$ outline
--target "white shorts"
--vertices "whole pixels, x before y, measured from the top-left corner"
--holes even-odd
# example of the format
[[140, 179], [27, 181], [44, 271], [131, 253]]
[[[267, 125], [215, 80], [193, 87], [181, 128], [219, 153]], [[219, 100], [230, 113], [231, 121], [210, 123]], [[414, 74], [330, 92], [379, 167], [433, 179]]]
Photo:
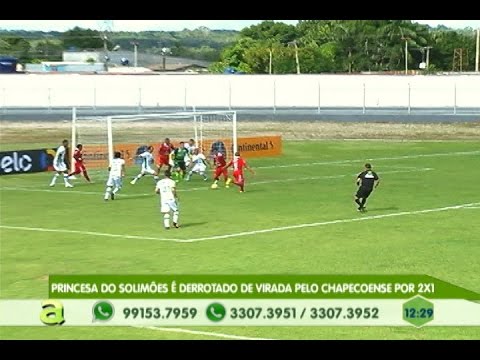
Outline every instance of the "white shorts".
[[153, 175], [156, 173], [151, 167], [142, 167], [141, 173], [143, 174], [147, 173]]
[[197, 173], [204, 173], [206, 170], [206, 166], [203, 164], [195, 164], [192, 169], [191, 171]]
[[109, 177], [106, 184], [107, 186], [111, 187], [113, 186], [117, 188], [121, 188], [122, 186], [122, 177], [114, 176], [109, 176]]
[[55, 170], [55, 171], [60, 172], [65, 172], [67, 171], [67, 167], [65, 163], [61, 163], [57, 164], [54, 164], [53, 166]]
[[161, 213], [167, 213], [171, 211], [178, 211], [178, 205], [176, 201], [174, 200], [168, 200], [166, 201], [161, 201], [161, 210], [160, 208]]

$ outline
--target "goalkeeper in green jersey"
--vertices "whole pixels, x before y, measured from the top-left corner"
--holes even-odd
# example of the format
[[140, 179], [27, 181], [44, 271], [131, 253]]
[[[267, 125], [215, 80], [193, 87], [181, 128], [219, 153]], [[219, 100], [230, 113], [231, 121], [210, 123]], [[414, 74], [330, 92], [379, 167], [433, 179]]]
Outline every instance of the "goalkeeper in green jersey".
[[173, 151], [172, 156], [174, 164], [174, 177], [176, 182], [178, 182], [185, 177], [186, 168], [186, 164], [185, 160], [188, 155], [189, 157], [189, 152], [187, 148], [185, 148], [183, 140], [176, 149]]

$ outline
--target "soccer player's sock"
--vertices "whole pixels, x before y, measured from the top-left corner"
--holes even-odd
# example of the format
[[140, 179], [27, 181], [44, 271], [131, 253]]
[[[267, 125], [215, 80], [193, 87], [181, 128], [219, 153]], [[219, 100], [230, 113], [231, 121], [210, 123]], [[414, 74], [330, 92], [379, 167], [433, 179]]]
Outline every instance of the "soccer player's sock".
[[362, 198], [361, 205], [363, 207], [365, 207], [366, 202], [366, 198]]
[[116, 194], [120, 189], [120, 187], [115, 187], [113, 191], [113, 194]]
[[243, 192], [244, 190], [244, 182], [240, 182], [239, 184], [240, 188], [240, 191]]
[[206, 174], [202, 172], [202, 173], [199, 174], [203, 177], [203, 179], [206, 181], [208, 179]]
[[50, 186], [56, 185], [55, 184], [57, 179], [59, 175], [58, 173], [55, 173], [51, 181]]
[[193, 171], [189, 171], [186, 177], [187, 182], [189, 179], [190, 181], [190, 179], [192, 175]]
[[91, 181], [88, 175], [86, 170], [84, 170], [83, 173], [84, 176], [87, 181], [90, 182]]
[[164, 226], [165, 228], [169, 228], [170, 226], [170, 215], [169, 213], [165, 213], [164, 216]]
[[229, 185], [232, 181], [232, 179], [231, 178], [227, 178], [226, 181], [226, 185]]
[[173, 223], [176, 225], [178, 225], [179, 213], [178, 211], [174, 211], [173, 214]]
[[159, 179], [160, 178], [156, 175], [154, 175], [154, 181], [158, 181]]
[[64, 182], [65, 186], [72, 186], [68, 181], [68, 174], [64, 174], [63, 179], [64, 177]]
[[131, 182], [133, 184], [135, 184], [142, 176], [142, 174], [138, 174]]
[[112, 187], [108, 186], [110, 187], [107, 187], [104, 198], [106, 200], [108, 200], [111, 192], [112, 191]]
[[214, 179], [214, 184], [217, 184], [219, 179], [217, 178]]
[[360, 208], [362, 205], [362, 204], [359, 199], [355, 199], [354, 201], [359, 205]]

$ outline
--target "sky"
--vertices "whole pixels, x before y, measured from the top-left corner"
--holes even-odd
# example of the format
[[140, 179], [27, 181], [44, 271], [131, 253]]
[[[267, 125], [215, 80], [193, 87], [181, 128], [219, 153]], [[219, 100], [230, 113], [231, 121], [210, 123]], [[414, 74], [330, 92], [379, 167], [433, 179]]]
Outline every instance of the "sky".
[[[245, 27], [259, 23], [263, 20], [114, 20], [109, 22], [114, 25], [112, 31], [147, 31], [151, 30], [164, 31], [177, 31], [185, 29], [193, 29], [204, 26], [214, 30], [224, 29], [225, 30], [240, 30]], [[30, 30], [53, 31], [66, 31], [76, 26], [98, 30], [104, 30], [107, 20], [7, 20], [0, 20], [0, 29], [11, 30]], [[467, 27], [480, 28], [480, 20], [412, 20], [416, 22], [429, 25], [433, 27], [440, 25], [444, 25], [452, 28], [459, 29]], [[296, 24], [299, 20], [274, 20], [290, 24]]]

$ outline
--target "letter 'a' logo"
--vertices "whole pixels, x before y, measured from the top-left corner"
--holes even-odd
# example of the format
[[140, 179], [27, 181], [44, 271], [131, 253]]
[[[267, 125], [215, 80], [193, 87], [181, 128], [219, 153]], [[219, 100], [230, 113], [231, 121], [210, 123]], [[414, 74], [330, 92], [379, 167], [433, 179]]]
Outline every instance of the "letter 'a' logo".
[[64, 313], [64, 309], [63, 305], [60, 301], [56, 300], [43, 300], [42, 303], [42, 309], [40, 313], [40, 320], [46, 325], [61, 325], [65, 322]]

